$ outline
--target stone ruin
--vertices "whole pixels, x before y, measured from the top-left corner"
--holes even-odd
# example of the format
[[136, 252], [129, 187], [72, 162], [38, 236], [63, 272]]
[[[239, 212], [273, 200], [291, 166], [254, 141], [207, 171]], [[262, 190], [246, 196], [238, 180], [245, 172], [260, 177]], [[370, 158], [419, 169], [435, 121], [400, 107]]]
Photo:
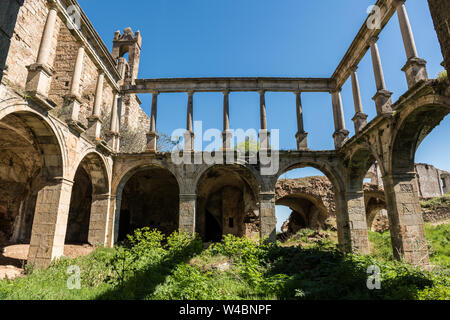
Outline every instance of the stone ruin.
[[[142, 79], [138, 78], [144, 36], [127, 28], [114, 34], [111, 53], [77, 2], [70, 0], [1, 0], [0, 7], [0, 223], [3, 243], [29, 243], [28, 262], [42, 268], [64, 254], [64, 245], [72, 242], [111, 247], [136, 228], [144, 226], [156, 227], [166, 233], [176, 230], [199, 234], [207, 241], [213, 241], [228, 233], [272, 241], [276, 239], [275, 203], [287, 205], [298, 213], [300, 225], [323, 227], [327, 209], [335, 213], [339, 247], [344, 252], [369, 253], [367, 230], [369, 208], [382, 208], [381, 197], [366, 202], [367, 192], [382, 194], [391, 226], [392, 247], [395, 257], [417, 265], [428, 265], [428, 252], [425, 243], [424, 223], [419, 200], [440, 188], [448, 190], [448, 174], [441, 174], [444, 183], [424, 188], [419, 184], [425, 181], [416, 178], [414, 155], [420, 143], [450, 112], [450, 85], [448, 80], [428, 79], [425, 60], [419, 57], [406, 8], [407, 0], [376, 0], [383, 24], [380, 29], [368, 28], [365, 22], [330, 78], [242, 77]], [[181, 155], [188, 160], [205, 157], [209, 153], [193, 148], [193, 129], [194, 95], [204, 92], [223, 92], [223, 156], [239, 157], [239, 151], [231, 149], [230, 94], [237, 92], [253, 92], [260, 97], [260, 148], [255, 162], [246, 154], [231, 163], [213, 165], [202, 162], [174, 163], [171, 154], [158, 149], [158, 94], [186, 93], [186, 125]], [[265, 97], [267, 92], [287, 92], [295, 95], [297, 119], [296, 150], [272, 150], [267, 122]], [[385, 81], [383, 67], [377, 41], [387, 22], [394, 17], [398, 17], [404, 48], [406, 91], [394, 102]], [[303, 118], [303, 92], [330, 93], [330, 111], [334, 118], [334, 150], [310, 150]], [[450, 65], [448, 28], [450, 13], [449, 1], [428, 0], [447, 69]], [[373, 61], [374, 106], [362, 106], [357, 71], [358, 63], [368, 53]], [[277, 186], [278, 178], [290, 169], [313, 167], [323, 172], [333, 189], [317, 178], [304, 184], [287, 181]], [[346, 127], [341, 88], [349, 78], [353, 90], [355, 135], [351, 137]], [[364, 179], [374, 162], [377, 166], [376, 175], [383, 185], [365, 190]], [[150, 116], [143, 111], [138, 94], [152, 94]], [[278, 171], [264, 174], [269, 153], [276, 160]], [[364, 107], [376, 110], [377, 116], [368, 123]], [[307, 190], [309, 184], [327, 193], [324, 197]], [[293, 196], [296, 191], [305, 191], [302, 197]], [[76, 20], [67, 8], [75, 8]]]

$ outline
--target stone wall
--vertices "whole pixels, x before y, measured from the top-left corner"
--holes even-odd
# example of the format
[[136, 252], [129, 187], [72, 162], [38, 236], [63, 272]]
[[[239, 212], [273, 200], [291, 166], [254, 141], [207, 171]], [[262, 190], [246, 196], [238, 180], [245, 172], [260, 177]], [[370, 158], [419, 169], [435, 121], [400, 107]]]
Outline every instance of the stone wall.
[[[15, 26], [10, 48], [6, 62], [7, 71], [5, 76], [11, 83], [14, 86], [21, 89], [25, 89], [28, 72], [27, 66], [31, 65], [36, 62], [37, 56], [48, 11], [45, 0], [26, 0], [20, 9], [17, 18], [17, 22]], [[55, 32], [49, 58], [49, 64], [53, 64], [56, 54], [57, 32]], [[58, 18], [55, 27], [56, 31], [60, 29], [61, 20]]]
[[428, 0], [429, 5], [434, 24], [441, 46], [442, 53], [444, 57], [444, 62], [446, 70], [450, 70], [450, 2], [441, 0]]

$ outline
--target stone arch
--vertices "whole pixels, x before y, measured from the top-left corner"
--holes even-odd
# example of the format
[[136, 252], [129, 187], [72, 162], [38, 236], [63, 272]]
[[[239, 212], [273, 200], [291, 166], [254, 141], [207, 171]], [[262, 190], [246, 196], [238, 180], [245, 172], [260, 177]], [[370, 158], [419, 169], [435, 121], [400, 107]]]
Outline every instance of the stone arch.
[[[171, 199], [165, 202], [164, 206], [171, 205], [170, 211], [172, 218], [173, 226], [165, 226], [151, 225], [151, 227], [156, 227], [165, 233], [169, 233], [175, 231], [178, 227], [178, 222], [177, 222], [179, 210], [179, 204], [180, 184], [178, 175], [170, 168], [160, 163], [153, 163], [149, 164], [139, 164], [125, 171], [116, 181], [116, 185], [114, 185], [112, 191], [115, 196], [116, 200], [113, 227], [114, 242], [123, 239], [123, 233], [120, 228], [121, 220], [123, 223], [125, 217], [122, 211], [122, 207], [124, 203], [124, 190], [126, 193], [126, 187], [130, 180], [133, 184], [133, 178], [141, 178], [138, 176], [152, 171], [156, 173], [158, 181], [164, 180], [166, 184], [171, 186], [165, 186], [171, 189], [170, 194]], [[146, 225], [141, 225], [137, 227], [148, 226]], [[162, 197], [155, 200], [156, 201]]]
[[311, 167], [316, 169], [322, 172], [330, 181], [335, 189], [335, 192], [341, 192], [345, 189], [344, 185], [344, 181], [342, 176], [339, 172], [338, 167], [342, 168], [341, 164], [338, 164], [334, 167], [324, 160], [313, 161], [306, 159], [300, 159], [290, 159], [284, 162], [282, 160], [280, 163], [280, 168], [277, 173], [277, 174], [272, 177], [271, 186], [272, 190], [274, 190], [275, 186], [281, 175], [291, 170], [302, 168]]
[[390, 153], [390, 172], [414, 172], [415, 156], [416, 151], [425, 138], [450, 112], [450, 99], [442, 97], [430, 96], [426, 96], [421, 98], [411, 107], [411, 111], [403, 114], [402, 118], [397, 120], [397, 124], [392, 139], [392, 149]]
[[[21, 221], [31, 221], [31, 225], [26, 225], [27, 232], [31, 230], [31, 234], [16, 233], [17, 239], [30, 243], [29, 256], [28, 261], [37, 265], [46, 265], [54, 258], [63, 255], [65, 228], [65, 217], [67, 213], [72, 181], [65, 179], [67, 172], [64, 164], [66, 151], [62, 143], [57, 129], [50, 120], [39, 112], [30, 108], [27, 104], [21, 101], [19, 105], [15, 105], [17, 100], [8, 101], [0, 111], [0, 121], [2, 128], [2, 149], [23, 159], [22, 164], [26, 163], [31, 164], [29, 178], [26, 182], [27, 188], [24, 194], [28, 201], [22, 207], [26, 210], [19, 220], [17, 225], [21, 228]], [[10, 158], [10, 168], [14, 169], [14, 165], [21, 165]], [[3, 156], [8, 152], [2, 152]], [[34, 157], [31, 161], [28, 157]], [[31, 215], [31, 219], [26, 218]], [[26, 220], [21, 220], [23, 216]]]
[[224, 165], [215, 165], [202, 168], [196, 176], [194, 184], [196, 196], [196, 231], [207, 241], [220, 241], [223, 234], [232, 234], [238, 236], [246, 236], [252, 238], [259, 237], [260, 232], [259, 225], [259, 201], [260, 185], [254, 173], [249, 167], [241, 164], [228, 164]]
[[91, 150], [84, 153], [74, 170], [73, 177], [74, 184], [72, 190], [67, 228], [66, 237], [66, 242], [73, 243], [84, 243], [88, 242], [92, 245], [104, 245], [106, 240], [107, 220], [110, 201], [109, 190], [110, 192], [110, 180], [107, 168], [107, 163], [103, 156], [95, 151]]
[[346, 178], [347, 186], [346, 190], [349, 192], [355, 192], [362, 191], [363, 189], [364, 180], [367, 175], [367, 173], [373, 164], [375, 164], [377, 160], [376, 156], [373, 154], [369, 148], [361, 147], [353, 152], [350, 156], [346, 159], [344, 164], [346, 168]]
[[0, 220], [3, 220], [2, 227], [5, 234], [1, 237], [13, 242], [26, 242], [30, 241], [33, 220], [37, 195], [42, 186], [47, 180], [57, 177], [63, 177], [64, 169], [62, 157], [62, 151], [54, 130], [49, 122], [37, 112], [33, 112], [24, 105], [4, 109], [0, 111], [0, 146], [1, 150], [0, 155], [0, 177], [2, 181], [0, 189], [4, 196], [0, 205]]

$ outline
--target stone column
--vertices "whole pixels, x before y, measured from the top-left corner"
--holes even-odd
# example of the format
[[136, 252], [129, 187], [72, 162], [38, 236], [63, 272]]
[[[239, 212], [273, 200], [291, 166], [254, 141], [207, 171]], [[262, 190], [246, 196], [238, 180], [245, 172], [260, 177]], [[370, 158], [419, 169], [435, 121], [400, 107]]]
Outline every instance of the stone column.
[[103, 101], [104, 71], [100, 71], [97, 81], [93, 113], [88, 119], [88, 128], [87, 132], [88, 136], [95, 140], [100, 140], [102, 121], [100, 120], [101, 112], [101, 108]]
[[364, 194], [362, 190], [357, 192], [347, 192], [346, 196], [348, 219], [350, 242], [350, 248], [352, 253], [365, 254], [369, 254], [370, 252], [369, 246], [367, 226], [365, 205], [364, 198]]
[[92, 200], [90, 218], [89, 230], [88, 237], [88, 241], [91, 245], [96, 246], [102, 246], [106, 245], [106, 237], [108, 221], [108, 213], [110, 209], [110, 203], [111, 198], [109, 194], [104, 194], [100, 195], [93, 195]]
[[147, 134], [147, 144], [146, 151], [149, 152], [156, 152], [157, 150], [157, 140], [158, 136], [156, 131], [157, 111], [157, 103], [159, 92], [156, 91], [152, 93], [152, 104], [151, 108], [150, 125], [149, 131]]
[[113, 102], [111, 112], [111, 117], [110, 130], [108, 134], [108, 143], [111, 149], [116, 152], [119, 151], [120, 146], [119, 137], [119, 117], [118, 115], [119, 101], [121, 105], [121, 103], [119, 95], [115, 94], [113, 100]]
[[69, 125], [77, 131], [82, 132], [86, 129], [79, 121], [79, 114], [80, 108], [82, 103], [80, 93], [80, 85], [83, 68], [83, 64], [85, 51], [84, 45], [81, 45], [78, 50], [77, 58], [75, 64], [69, 96], [67, 97], [70, 102], [70, 106], [71, 114], [69, 119]]
[[449, 11], [450, 13], [450, 2], [446, 1], [438, 0], [428, 0], [428, 3], [434, 26], [439, 41], [442, 54], [444, 60], [442, 64], [444, 68], [448, 71], [450, 71], [450, 33], [448, 29], [450, 24]]
[[260, 196], [260, 234], [261, 240], [267, 240], [271, 242], [276, 242], [276, 226], [277, 220], [276, 222], [275, 203], [275, 193], [270, 192], [266, 193], [260, 193], [259, 198]]
[[190, 234], [195, 234], [196, 205], [197, 195], [195, 194], [180, 194], [179, 217], [179, 230], [185, 232], [192, 233]]
[[342, 100], [341, 95], [341, 90], [331, 91], [332, 96], [333, 114], [334, 118], [335, 130], [333, 136], [335, 143], [335, 148], [340, 149], [348, 138], [349, 132], [350, 131], [346, 130], [344, 117]]
[[222, 135], [223, 139], [223, 150], [225, 151], [229, 151], [231, 150], [231, 146], [232, 132], [228, 129], [230, 129], [229, 106], [229, 90], [225, 90], [223, 93], [224, 97], [223, 104], [223, 131]]
[[377, 90], [377, 92], [372, 99], [375, 101], [377, 113], [379, 115], [388, 115], [392, 114], [392, 98], [391, 100], [392, 93], [386, 90], [384, 75], [382, 67], [381, 60], [377, 44], [378, 38], [372, 38], [370, 42], [372, 61]]
[[265, 95], [265, 91], [261, 90], [260, 92], [259, 90], [260, 96], [260, 120], [261, 126], [259, 134], [260, 142], [260, 151], [262, 151], [270, 149], [270, 133], [267, 129], [266, 107]]
[[62, 178], [57, 178], [43, 186], [38, 193], [37, 197], [28, 257], [28, 262], [37, 267], [47, 267], [53, 259], [63, 256], [64, 251], [64, 247], [68, 218], [73, 182]]
[[415, 172], [410, 173], [394, 174], [387, 175], [383, 177], [383, 181], [389, 218], [391, 238], [393, 249], [394, 257], [399, 260], [403, 260], [415, 265], [429, 265], [429, 260], [428, 251], [424, 228], [424, 223], [418, 196], [418, 190]]
[[418, 57], [418, 55], [412, 30], [404, 2], [406, 0], [396, 0], [397, 12], [400, 27], [407, 58], [408, 59], [406, 64], [401, 70], [405, 72], [409, 90], [417, 83], [422, 80], [427, 80], [428, 78], [426, 67], [426, 61]]
[[[54, 73], [53, 69], [48, 64], [52, 42], [55, 30], [57, 15], [57, 9], [55, 4], [52, 0], [49, 4], [50, 5], [38, 53], [36, 63], [27, 67], [29, 71], [27, 80], [26, 89], [31, 95], [36, 96], [43, 102], [47, 98], [51, 79]], [[48, 110], [52, 108], [48, 103], [43, 103], [44, 106], [48, 106]]]
[[356, 134], [360, 132], [367, 124], [367, 114], [364, 113], [363, 110], [360, 92], [359, 82], [358, 77], [356, 72], [357, 68], [358, 67], [354, 67], [351, 74], [352, 86], [353, 95], [355, 108], [355, 115], [353, 119]]
[[189, 90], [188, 95], [187, 114], [187, 118], [186, 131], [184, 135], [184, 151], [187, 152], [193, 152], [194, 150], [194, 142], [193, 121], [193, 98], [194, 92]]
[[296, 108], [297, 122], [297, 126], [298, 130], [296, 134], [297, 145], [297, 149], [301, 151], [307, 151], [309, 150], [307, 140], [308, 133], [304, 131], [303, 113], [302, 109], [301, 92], [300, 91], [296, 92], [295, 91], [296, 99]]

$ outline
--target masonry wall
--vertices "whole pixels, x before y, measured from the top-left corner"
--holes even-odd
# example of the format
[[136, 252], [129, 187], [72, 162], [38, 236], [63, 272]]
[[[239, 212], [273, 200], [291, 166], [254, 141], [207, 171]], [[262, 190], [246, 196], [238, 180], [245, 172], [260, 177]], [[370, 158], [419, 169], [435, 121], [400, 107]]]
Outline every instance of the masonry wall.
[[[28, 72], [26, 67], [36, 62], [36, 60], [48, 11], [47, 7], [44, 0], [26, 0], [20, 9], [17, 17], [17, 21], [11, 41], [10, 48], [6, 62], [6, 72], [4, 77], [17, 89], [25, 89]], [[55, 32], [49, 58], [49, 64], [52, 65], [56, 54], [57, 32]], [[62, 21], [58, 18], [54, 29], [59, 30]]]
[[426, 164], [416, 164], [415, 168], [418, 176], [419, 192], [419, 196], [423, 198], [430, 198], [442, 196], [443, 192], [441, 185], [440, 170], [436, 169], [434, 166]]

